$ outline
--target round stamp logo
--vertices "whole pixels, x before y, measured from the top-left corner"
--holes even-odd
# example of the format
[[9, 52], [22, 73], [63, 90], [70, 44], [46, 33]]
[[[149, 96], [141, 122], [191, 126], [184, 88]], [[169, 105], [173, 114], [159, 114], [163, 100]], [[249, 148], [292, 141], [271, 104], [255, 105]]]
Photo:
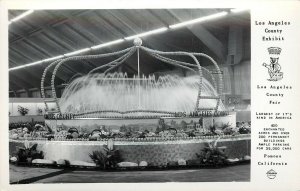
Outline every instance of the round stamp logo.
[[275, 170], [271, 169], [272, 170], [267, 171], [267, 173], [266, 173], [268, 178], [270, 179], [274, 179], [276, 177], [277, 173]]

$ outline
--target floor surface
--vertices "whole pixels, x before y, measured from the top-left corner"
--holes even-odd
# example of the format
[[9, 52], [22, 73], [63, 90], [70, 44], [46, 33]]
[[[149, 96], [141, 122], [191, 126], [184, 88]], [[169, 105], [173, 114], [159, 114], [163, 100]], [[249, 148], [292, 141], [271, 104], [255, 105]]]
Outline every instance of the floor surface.
[[239, 182], [250, 181], [250, 164], [244, 164], [242, 165], [231, 166], [215, 169], [186, 169], [172, 170], [132, 171], [115, 171], [111, 172], [105, 171], [95, 171], [80, 169], [58, 169], [30, 167], [25, 167], [10, 165], [10, 183], [13, 184], [45, 183], [116, 183], [153, 182], [230, 182], [235, 181]]

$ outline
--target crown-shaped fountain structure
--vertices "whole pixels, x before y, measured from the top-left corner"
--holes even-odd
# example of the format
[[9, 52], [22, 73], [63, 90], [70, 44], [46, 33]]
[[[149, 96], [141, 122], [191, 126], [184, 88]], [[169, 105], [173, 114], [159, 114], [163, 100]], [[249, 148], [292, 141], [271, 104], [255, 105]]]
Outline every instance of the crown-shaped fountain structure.
[[[145, 113], [149, 114], [150, 113], [158, 115], [172, 116], [176, 115], [176, 111], [172, 110], [172, 111], [162, 109], [158, 106], [159, 109], [141, 107], [141, 102], [146, 99], [151, 81], [151, 87], [157, 87], [166, 82], [169, 84], [175, 84], [176, 88], [180, 88], [176, 91], [182, 91], [182, 86], [191, 83], [186, 80], [182, 80], [179, 87], [176, 81], [181, 81], [177, 78], [164, 78], [157, 82], [152, 82], [156, 79], [153, 77], [146, 78], [140, 75], [140, 61], [139, 57], [140, 51], [142, 51], [162, 62], [182, 69], [191, 71], [195, 73], [197, 82], [192, 85], [197, 87], [194, 106], [191, 112], [205, 111], [208, 110], [217, 111], [220, 109], [223, 86], [222, 74], [216, 61], [211, 57], [203, 53], [185, 52], [181, 51], [171, 52], [166, 52], [155, 50], [142, 46], [142, 40], [139, 38], [135, 38], [133, 42], [134, 46], [115, 52], [103, 54], [74, 56], [67, 57], [54, 61], [45, 68], [41, 80], [41, 95], [44, 100], [47, 113], [55, 113], [62, 114], [69, 113], [73, 110], [69, 108], [66, 110], [61, 108], [62, 103], [68, 101], [72, 95], [77, 95], [76, 92], [83, 84], [89, 84], [88, 87], [97, 84], [92, 79], [102, 80], [100, 85], [107, 88], [104, 90], [108, 92], [107, 87], [112, 85], [114, 91], [117, 91], [122, 88], [117, 83], [123, 83], [126, 88], [131, 87], [128, 91], [133, 91], [135, 97], [127, 97], [123, 99], [128, 100], [132, 99], [138, 103], [136, 108], [131, 108], [130, 110], [110, 109], [102, 105], [97, 108], [91, 109], [92, 107], [90, 103], [89, 106], [82, 104], [78, 104], [81, 102], [74, 102], [67, 107], [81, 107], [88, 108], [75, 113], [78, 116], [86, 116], [97, 113], [114, 113], [123, 116], [129, 114]], [[66, 88], [70, 94], [66, 95], [65, 92], [63, 102], [57, 98], [55, 83], [56, 74], [62, 65], [71, 65], [75, 61], [101, 59], [102, 58], [112, 58], [115, 57], [119, 57], [109, 62], [98, 66], [89, 71], [87, 75], [82, 77], [80, 81], [71, 82]], [[110, 73], [115, 69], [125, 63], [126, 60], [135, 53], [137, 54], [138, 73], [133, 79], [127, 78], [126, 74], [122, 74]], [[45, 83], [46, 75], [52, 70], [51, 80], [52, 98], [45, 98]], [[203, 92], [203, 87], [206, 82], [204, 75], [209, 79], [215, 92], [216, 93], [207, 95]], [[214, 67], [214, 70], [210, 70], [200, 65], [199, 58], [203, 57], [209, 60]], [[215, 105], [210, 107], [200, 107], [200, 103], [205, 100], [215, 100]], [[191, 62], [185, 62], [174, 59], [174, 57], [183, 57], [190, 58]], [[54, 111], [49, 110], [48, 102], [54, 102], [56, 107]], [[128, 83], [120, 80], [121, 79], [134, 80], [137, 82], [128, 84]], [[111, 83], [114, 79], [116, 83]], [[170, 85], [168, 86], [164, 85], [163, 87], [170, 87]], [[111, 95], [115, 93], [111, 90]], [[105, 72], [98, 73], [100, 70]], [[85, 95], [93, 93], [88, 92]], [[118, 102], [112, 102], [111, 105]], [[116, 76], [119, 80], [115, 80]], [[100, 92], [99, 87], [97, 92]], [[87, 90], [83, 88], [82, 91]], [[124, 95], [123, 93], [119, 98]], [[107, 97], [114, 97], [112, 96], [106, 96]]]

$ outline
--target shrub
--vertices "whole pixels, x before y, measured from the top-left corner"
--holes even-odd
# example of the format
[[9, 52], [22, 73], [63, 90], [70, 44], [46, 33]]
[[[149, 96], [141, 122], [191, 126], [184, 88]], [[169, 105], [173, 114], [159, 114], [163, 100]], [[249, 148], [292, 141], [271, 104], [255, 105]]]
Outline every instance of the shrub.
[[200, 163], [205, 165], [220, 166], [227, 164], [226, 159], [228, 158], [224, 152], [225, 151], [222, 151], [221, 147], [217, 147], [218, 140], [220, 139], [220, 137], [214, 141], [210, 142], [207, 143], [208, 146], [203, 149], [200, 154], [196, 153], [197, 156], [200, 161]]
[[93, 151], [92, 154], [89, 154], [90, 158], [102, 169], [111, 169], [116, 167], [118, 163], [122, 161], [121, 156], [118, 149], [108, 148], [107, 146], [103, 146], [103, 151]]
[[18, 162], [31, 163], [32, 160], [37, 159], [43, 159], [44, 157], [42, 150], [41, 152], [37, 151], [37, 144], [32, 145], [34, 146], [29, 147], [29, 143], [27, 142], [24, 143], [25, 147], [23, 148], [19, 148], [19, 150], [17, 152]]

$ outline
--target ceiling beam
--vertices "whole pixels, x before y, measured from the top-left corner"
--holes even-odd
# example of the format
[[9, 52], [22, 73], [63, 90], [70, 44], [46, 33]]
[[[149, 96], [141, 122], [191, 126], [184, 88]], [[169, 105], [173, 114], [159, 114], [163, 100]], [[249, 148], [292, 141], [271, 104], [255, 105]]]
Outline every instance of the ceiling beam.
[[226, 56], [226, 49], [222, 42], [219, 40], [211, 33], [204, 27], [200, 25], [193, 25], [195, 26], [188, 27], [193, 33], [196, 36], [220, 59], [223, 60], [225, 60]]
[[118, 31], [120, 30], [119, 29], [112, 25], [111, 24], [110, 22], [106, 22], [108, 21], [104, 19], [96, 12], [93, 12], [93, 14], [99, 23], [101, 23], [101, 28], [102, 28], [108, 32], [109, 35], [110, 33], [110, 38], [115, 39], [123, 38], [124, 37], [122, 33]]
[[13, 56], [10, 56], [9, 59], [9, 63], [12, 63], [14, 65], [12, 66], [17, 66], [17, 64]]
[[44, 54], [46, 57], [53, 57], [54, 55], [49, 54], [49, 51], [45, 50], [41, 47], [36, 45], [33, 41], [24, 40], [23, 42], [29, 46], [33, 49], [34, 49], [38, 52], [42, 54], [39, 55], [43, 55], [44, 58]]
[[[70, 45], [69, 45], [63, 41], [59, 39], [54, 35], [51, 34], [49, 35], [53, 37], [53, 39], [47, 37], [47, 35], [43, 35], [51, 41], [57, 44], [59, 45], [57, 46], [63, 47], [66, 51], [67, 52], [74, 50], [74, 48]], [[38, 47], [40, 46], [35, 45], [34, 41], [28, 42], [25, 40], [24, 39], [25, 44], [26, 42], [28, 46], [32, 46], [35, 50], [42, 51], [43, 54], [46, 55], [46, 58], [52, 57], [58, 55], [51, 55], [46, 52], [46, 50], [41, 50], [43, 49]], [[63, 74], [61, 70], [58, 73], [57, 71], [57, 75], [56, 75], [59, 80], [64, 82], [69, 78], [64, 74]], [[64, 65], [64, 69], [68, 71], [73, 74], [79, 72], [69, 67]], [[48, 28], [49, 30], [57, 35], [62, 36], [55, 31], [50, 28]], [[65, 48], [68, 47], [69, 49]], [[48, 42], [43, 42], [46, 43]]]
[[105, 23], [103, 24], [108, 26], [108, 30], [113, 29], [112, 31], [114, 31], [114, 36], [115, 34], [116, 38], [122, 38], [128, 35], [128, 34], [125, 33], [122, 29], [117, 26], [116, 26], [110, 21], [104, 17], [98, 12], [94, 12], [94, 13], [100, 20], [101, 18], [101, 22]]
[[[25, 41], [21, 42], [23, 43], [16, 45], [18, 46], [10, 46], [10, 48], [21, 53], [19, 54], [21, 55], [31, 61], [28, 62], [28, 63], [43, 59], [43, 58], [48, 57], [48, 54], [40, 50], [35, 48], [30, 44]], [[26, 62], [22, 62], [21, 64], [27, 64]]]
[[169, 25], [167, 22], [163, 21], [159, 15], [152, 10], [150, 9], [148, 9], [144, 10], [148, 12], [154, 17], [166, 27], [170, 26]]
[[[106, 10], [111, 14], [111, 16], [115, 18], [124, 25], [132, 31], [133, 33], [138, 34], [140, 31], [135, 30], [139, 27], [136, 24], [129, 19], [123, 14], [122, 14], [119, 12], [110, 10]], [[128, 34], [125, 33], [127, 37], [129, 34]], [[132, 35], [131, 33], [130, 36], [131, 35]]]
[[67, 25], [68, 27], [85, 38], [85, 40], [89, 41], [90, 43], [94, 44], [99, 42], [99, 38], [98, 36], [93, 34], [88, 30], [84, 29], [86, 28], [79, 24], [78, 23], [75, 19], [79, 17], [70, 16], [67, 14], [62, 13], [64, 17], [66, 17], [69, 21]]
[[52, 28], [47, 26], [45, 29], [44, 36], [49, 40], [53, 42], [59, 46], [60, 46], [67, 50], [65, 53], [68, 51], [74, 51], [78, 45], [77, 44], [77, 43], [71, 40], [64, 35], [65, 34], [60, 33]]
[[[185, 27], [190, 30], [194, 35], [208, 47], [219, 59], [224, 61], [226, 57], [226, 50], [222, 42], [218, 39], [206, 29], [206, 28], [199, 24], [195, 24], [193, 25], [189, 25]], [[173, 10], [169, 9], [165, 11], [167, 11], [168, 12], [180, 22], [183, 22], [184, 20], [184, 19], [177, 15]]]
[[9, 52], [10, 52], [14, 53], [18, 55], [22, 58], [24, 58], [28, 60], [28, 62], [32, 62], [35, 60], [31, 60], [33, 59], [29, 57], [18, 50], [14, 48], [11, 46], [9, 46]]
[[[46, 23], [43, 25], [39, 25], [39, 27], [34, 29], [29, 32], [19, 33], [21, 34], [13, 33], [19, 36], [21, 36], [20, 38], [14, 39], [9, 42], [10, 44], [11, 45], [16, 43], [25, 39], [27, 39], [32, 36], [34, 36], [42, 32], [44, 32], [46, 27], [51, 27], [61, 25], [67, 22], [69, 20], [65, 18], [66, 19], [61, 19], [56, 21], [52, 23]], [[85, 12], [89, 12], [92, 10], [85, 10], [78, 13], [78, 12], [70, 16], [77, 17], [81, 15], [87, 13]], [[46, 12], [45, 14], [51, 14], [50, 11], [42, 10], [38, 10]], [[60, 10], [63, 11], [65, 10]], [[11, 32], [10, 30], [9, 33]], [[54, 18], [53, 20], [55, 20]]]

